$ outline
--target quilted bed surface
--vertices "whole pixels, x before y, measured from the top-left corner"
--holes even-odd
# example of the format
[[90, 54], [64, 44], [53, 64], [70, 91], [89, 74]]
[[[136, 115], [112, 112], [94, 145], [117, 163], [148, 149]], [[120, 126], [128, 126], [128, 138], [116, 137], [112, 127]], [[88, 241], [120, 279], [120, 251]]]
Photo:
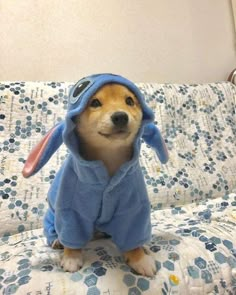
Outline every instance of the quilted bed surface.
[[73, 274], [64, 273], [59, 266], [61, 252], [52, 250], [47, 247], [42, 231], [42, 219], [47, 207], [46, 197], [48, 188], [66, 155], [66, 148], [62, 147], [39, 174], [26, 180], [21, 175], [23, 164], [30, 150], [51, 127], [65, 117], [68, 91], [72, 83], [33, 82], [5, 82], [0, 85], [0, 253], [0, 293], [5, 294], [87, 294], [93, 295], [104, 294], [119, 295], [158, 294], [236, 294], [236, 135], [236, 120], [235, 111], [236, 89], [233, 84], [224, 82], [200, 85], [148, 84], [138, 84], [144, 94], [148, 103], [155, 113], [156, 122], [161, 129], [170, 153], [170, 161], [165, 165], [161, 165], [154, 153], [149, 147], [143, 143], [140, 160], [152, 206], [153, 238], [146, 247], [155, 258], [158, 272], [155, 278], [149, 279], [133, 273], [125, 263], [115, 246], [109, 239], [91, 241], [84, 250], [85, 264], [81, 270]]

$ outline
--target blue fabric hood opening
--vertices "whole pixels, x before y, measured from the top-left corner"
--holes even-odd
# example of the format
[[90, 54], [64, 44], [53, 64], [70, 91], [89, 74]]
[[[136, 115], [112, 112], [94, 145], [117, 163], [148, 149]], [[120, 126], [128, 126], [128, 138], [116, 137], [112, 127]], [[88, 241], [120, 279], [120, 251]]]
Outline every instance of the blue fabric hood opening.
[[[151, 109], [147, 105], [143, 95], [137, 86], [132, 82], [123, 77], [111, 74], [97, 74], [84, 78], [80, 80], [70, 89], [69, 98], [68, 110], [65, 121], [65, 128], [63, 134], [63, 139], [65, 143], [73, 155], [79, 160], [84, 163], [89, 161], [83, 160], [79, 153], [79, 140], [78, 136], [75, 132], [76, 125], [74, 121], [74, 118], [83, 112], [87, 105], [90, 98], [102, 87], [107, 84], [119, 84], [126, 87], [135, 95], [139, 102], [141, 106], [143, 115], [140, 129], [135, 140], [134, 146], [137, 146], [137, 143], [142, 135], [142, 131], [145, 125], [154, 121], [154, 115]], [[81, 92], [79, 92], [78, 87], [81, 86]], [[79, 93], [76, 98], [75, 93]], [[138, 151], [134, 152], [135, 155]], [[86, 86], [84, 89], [84, 84]]]

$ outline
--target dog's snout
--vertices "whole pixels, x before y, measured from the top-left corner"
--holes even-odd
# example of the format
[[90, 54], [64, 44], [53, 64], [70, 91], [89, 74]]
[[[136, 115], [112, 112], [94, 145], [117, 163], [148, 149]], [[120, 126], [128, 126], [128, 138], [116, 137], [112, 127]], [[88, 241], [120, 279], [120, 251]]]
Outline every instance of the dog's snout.
[[125, 127], [128, 123], [128, 115], [124, 112], [114, 112], [116, 113], [112, 114], [111, 119], [113, 123], [116, 127]]

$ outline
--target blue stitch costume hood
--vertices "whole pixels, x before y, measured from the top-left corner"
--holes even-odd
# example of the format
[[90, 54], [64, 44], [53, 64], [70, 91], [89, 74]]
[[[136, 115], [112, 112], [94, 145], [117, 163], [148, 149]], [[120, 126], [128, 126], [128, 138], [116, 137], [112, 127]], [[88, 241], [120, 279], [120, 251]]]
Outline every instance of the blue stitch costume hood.
[[[65, 246], [71, 248], [83, 248], [92, 237], [95, 228], [105, 232], [110, 235], [121, 251], [127, 251], [142, 245], [150, 239], [151, 232], [150, 215], [150, 206], [144, 181], [139, 162], [139, 154], [141, 142], [141, 138], [155, 150], [161, 162], [166, 163], [168, 159], [168, 155], [165, 144], [157, 127], [153, 124], [154, 116], [153, 112], [146, 104], [142, 94], [136, 85], [130, 81], [120, 76], [111, 74], [99, 74], [83, 78], [74, 85], [69, 93], [68, 110], [65, 120], [57, 125], [49, 131], [37, 146], [33, 149], [26, 162], [23, 171], [24, 177], [28, 177], [39, 171], [47, 162], [60, 145], [64, 142], [68, 148], [70, 153], [55, 177], [48, 194], [49, 207], [44, 220], [44, 231], [50, 246], [56, 238]], [[74, 117], [80, 114], [85, 108], [90, 98], [103, 86], [110, 83], [116, 83], [126, 86], [137, 97], [142, 109], [142, 123], [134, 143], [134, 152], [131, 160], [122, 165], [113, 177], [109, 176], [104, 165], [101, 161], [85, 161], [79, 153], [79, 138], [75, 131]]]

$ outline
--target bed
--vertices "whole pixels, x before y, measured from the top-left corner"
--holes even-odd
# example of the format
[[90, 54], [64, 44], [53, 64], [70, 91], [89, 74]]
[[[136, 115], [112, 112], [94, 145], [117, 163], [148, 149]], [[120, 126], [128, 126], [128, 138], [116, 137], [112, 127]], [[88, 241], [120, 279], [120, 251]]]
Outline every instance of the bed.
[[50, 249], [46, 244], [42, 228], [42, 222], [47, 206], [47, 191], [67, 153], [66, 148], [62, 147], [39, 173], [30, 179], [24, 179], [21, 174], [25, 160], [30, 150], [49, 129], [63, 118], [66, 111], [68, 92], [73, 82], [0, 82], [0, 271], [0, 293], [5, 294], [48, 294], [127, 295], [208, 294], [236, 294], [236, 108], [236, 87], [233, 83], [234, 74], [232, 80], [206, 84], [173, 84], [141, 83], [137, 84], [145, 96], [146, 101], [155, 113], [155, 123], [159, 126], [166, 141], [170, 156], [170, 161], [162, 166], [151, 148], [144, 144], [142, 146], [140, 161], [152, 207], [152, 239], [146, 247], [156, 260], [157, 275], [153, 278], [142, 277], [133, 272], [125, 263], [121, 255], [109, 238], [91, 241], [84, 250], [85, 260], [84, 268], [75, 273], [65, 273], [59, 265], [61, 251]]

